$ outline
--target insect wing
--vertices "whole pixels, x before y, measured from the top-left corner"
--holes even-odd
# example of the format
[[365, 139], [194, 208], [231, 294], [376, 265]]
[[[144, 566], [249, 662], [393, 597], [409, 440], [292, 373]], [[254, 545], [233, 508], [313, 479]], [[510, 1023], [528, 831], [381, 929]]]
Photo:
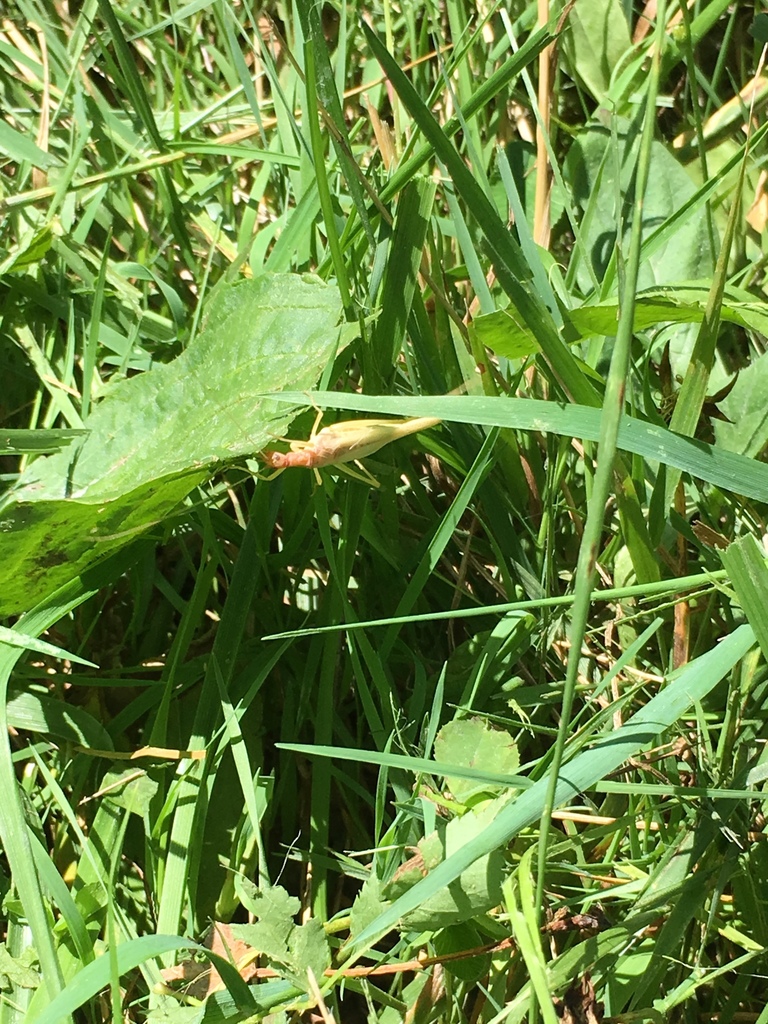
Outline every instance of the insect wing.
[[372, 435], [368, 425], [373, 421], [359, 420], [350, 420], [327, 426], [317, 433], [311, 442], [312, 448], [315, 455], [315, 465], [326, 466], [353, 461], [361, 457], [360, 453], [369, 454], [387, 441], [374, 440], [375, 447], [369, 449]]
[[386, 445], [399, 438], [437, 424], [440, 420], [424, 417], [398, 420], [363, 419], [344, 421], [329, 426], [320, 431], [313, 440], [313, 445], [317, 458], [317, 466], [345, 463], [362, 459], [374, 453]]

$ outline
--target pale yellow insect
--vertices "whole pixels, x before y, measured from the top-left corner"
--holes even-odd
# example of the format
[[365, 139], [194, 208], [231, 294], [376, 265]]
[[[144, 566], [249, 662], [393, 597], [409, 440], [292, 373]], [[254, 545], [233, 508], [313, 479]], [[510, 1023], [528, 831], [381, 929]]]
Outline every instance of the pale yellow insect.
[[[317, 430], [322, 415], [320, 411], [308, 441], [290, 441], [290, 451], [264, 450], [258, 457], [276, 471], [268, 480], [290, 467], [312, 468], [319, 483], [321, 479], [317, 469], [336, 465], [348, 474], [378, 488], [379, 483], [359, 461], [395, 440], [413, 433], [433, 427], [441, 422], [438, 418], [428, 417], [393, 419], [359, 419], [339, 422]], [[361, 472], [353, 471], [346, 463], [355, 462]]]

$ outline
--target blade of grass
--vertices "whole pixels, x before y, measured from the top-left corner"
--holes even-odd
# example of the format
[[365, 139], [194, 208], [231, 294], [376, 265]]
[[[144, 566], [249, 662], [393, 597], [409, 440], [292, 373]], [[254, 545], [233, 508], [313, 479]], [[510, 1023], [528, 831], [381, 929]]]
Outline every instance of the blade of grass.
[[[434, 416], [446, 421], [551, 432], [592, 441], [600, 440], [601, 412], [594, 408], [528, 399], [464, 396], [442, 397], [399, 397], [358, 395], [327, 392], [287, 392], [268, 396], [275, 401], [296, 405], [312, 402], [319, 407], [405, 416]], [[620, 422], [617, 447], [647, 459], [676, 467], [692, 476], [729, 491], [761, 501], [768, 501], [768, 465], [692, 438], [686, 438], [660, 426], [626, 416]]]
[[83, 429], [6, 429], [0, 437], [0, 453], [12, 455], [17, 454], [44, 454], [56, 452], [67, 446], [76, 438], [84, 435], [87, 431]]
[[[162, 154], [166, 149], [164, 141], [158, 129], [145, 87], [110, 0], [98, 0], [99, 9], [110, 31], [117, 57], [124, 89], [132, 100], [134, 110], [156, 148]], [[189, 270], [194, 273], [196, 263], [192, 250], [185, 219], [174, 181], [167, 168], [162, 165], [159, 178], [168, 207], [168, 214], [176, 239]], [[104, 52], [107, 63], [111, 63], [111, 56], [105, 47]]]
[[[527, 65], [533, 63], [541, 51], [556, 38], [548, 27], [542, 27], [533, 32], [518, 50], [484, 82], [479, 84], [473, 96], [464, 104], [463, 117], [465, 121], [486, 110]], [[381, 202], [387, 202], [401, 191], [404, 186], [432, 157], [435, 151], [430, 141], [396, 170], [381, 192]], [[446, 138], [450, 139], [461, 130], [462, 120], [455, 116], [448, 120], [442, 130]], [[427, 102], [427, 107], [431, 109], [436, 97], [432, 96]]]
[[540, 937], [535, 888], [531, 874], [533, 846], [524, 853], [516, 872], [520, 893], [515, 892], [512, 879], [508, 877], [503, 886], [504, 900], [510, 919], [511, 930], [520, 950], [537, 1004], [545, 1024], [559, 1024], [548, 983], [546, 962], [543, 956]]
[[91, 406], [92, 392], [103, 306], [104, 292], [108, 262], [108, 255], [112, 240], [111, 229], [107, 235], [105, 246], [104, 257], [101, 263], [94, 293], [91, 322], [87, 333], [83, 336], [82, 379], [80, 411], [83, 421], [87, 421]]
[[[573, 594], [530, 600], [444, 611], [433, 611], [400, 619], [391, 617], [296, 630], [264, 636], [263, 640], [289, 639], [318, 632], [352, 631], [396, 624], [442, 621], [458, 618], [484, 617], [493, 614], [502, 615], [511, 612], [531, 611], [535, 609], [563, 607], [573, 603]], [[602, 600], [613, 601], [629, 600], [657, 596], [674, 595], [702, 587], [710, 587], [728, 579], [728, 574], [723, 571], [709, 572], [680, 578], [595, 591], [591, 595], [591, 602]]]
[[[308, 79], [312, 68], [313, 84], [306, 83], [308, 99], [311, 91], [320, 102], [317, 108], [327, 129], [348, 189], [363, 227], [371, 250], [376, 246], [360, 179], [360, 171], [354, 159], [346, 122], [330, 61], [329, 49], [322, 28], [318, 6], [309, 0], [300, 0], [297, 7], [305, 38], [305, 66]], [[343, 68], [344, 54], [342, 50], [337, 56]], [[342, 9], [341, 18], [346, 19], [346, 9]], [[308, 105], [309, 110], [315, 110], [315, 105]], [[339, 252], [339, 262], [346, 267], [341, 257]], [[338, 257], [334, 254], [334, 265]]]
[[[590, 606], [590, 596], [597, 567], [607, 502], [614, 476], [620, 425], [625, 415], [625, 391], [629, 368], [634, 319], [634, 308], [640, 264], [643, 218], [638, 215], [633, 219], [625, 279], [622, 289], [622, 304], [610, 367], [601, 422], [601, 435], [598, 444], [597, 463], [577, 565], [572, 616], [567, 630], [569, 649], [561, 713], [542, 814], [538, 849], [535, 909], [539, 923], [543, 914], [549, 833], [566, 743], [571, 729], [571, 718]], [[657, 11], [657, 27], [654, 50], [644, 105], [644, 121], [636, 174], [635, 201], [641, 211], [648, 181], [655, 127], [656, 103], [666, 12], [666, 0], [660, 0]]]
[[340, 747], [280, 742], [276, 745], [278, 749], [292, 751], [314, 757], [353, 761], [363, 760], [367, 763], [380, 765], [384, 767], [401, 769], [411, 773], [422, 773], [475, 780], [491, 785], [501, 785], [522, 790], [526, 789], [535, 784], [526, 777], [489, 772], [482, 769], [453, 765], [443, 762], [420, 757], [367, 750], [363, 751]]
[[[47, 911], [47, 902], [43, 896], [29, 837], [29, 830], [20, 796], [13, 760], [7, 718], [7, 692], [11, 674], [23, 651], [19, 648], [0, 644], [0, 782], [5, 797], [0, 802], [0, 835], [17, 892], [27, 918], [39, 960], [44, 987], [51, 999], [62, 989], [63, 976], [54, 942]], [[122, 572], [131, 563], [124, 552], [98, 565], [97, 570], [80, 577], [58, 590], [48, 599], [20, 618], [17, 624], [28, 635], [39, 635], [90, 597], [116, 572]]]
[[[333, 585], [327, 611], [332, 619], [345, 614], [349, 606], [348, 590], [354, 555], [357, 548], [364, 507], [364, 499], [358, 489], [348, 489], [345, 513], [342, 517], [343, 529], [334, 543], [329, 526], [331, 517], [325, 488], [319, 488], [315, 493], [316, 515], [325, 554], [330, 568]], [[310, 828], [310, 849], [315, 858], [311, 865], [312, 903], [313, 915], [323, 921], [328, 920], [328, 873], [325, 861], [333, 816], [331, 812], [331, 765], [321, 762], [312, 773]], [[314, 731], [316, 742], [322, 745], [330, 742], [333, 737], [339, 666], [339, 638], [328, 636], [319, 641], [321, 648], [319, 680], [312, 680], [312, 696], [316, 703], [314, 718]]]
[[768, 570], [765, 552], [753, 535], [744, 535], [719, 553], [723, 564], [728, 573], [732, 584], [742, 608], [755, 633], [765, 658], [768, 659]]
[[[485, 439], [469, 472], [449, 508], [442, 518], [419, 565], [415, 571], [396, 609], [395, 616], [401, 616], [407, 613], [414, 605], [453, 535], [457, 525], [477, 491], [489, 469], [493, 451], [499, 433], [492, 429]], [[398, 629], [390, 628], [382, 641], [380, 648], [382, 657], [386, 660], [396, 641]]]
[[[683, 382], [678, 393], [669, 428], [681, 434], [691, 436], [695, 434], [705, 399], [711, 372], [714, 364], [720, 323], [720, 313], [727, 281], [729, 263], [737, 225], [742, 219], [741, 197], [743, 192], [750, 147], [745, 146], [743, 159], [740, 165], [737, 183], [731, 198], [732, 203], [706, 306]], [[672, 503], [680, 477], [680, 472], [672, 468], [666, 475], [664, 507], [668, 509]]]
[[[261, 559], [256, 538], [257, 523], [251, 518], [245, 531], [207, 668], [187, 749], [207, 748], [211, 743], [214, 731], [221, 722], [218, 672], [227, 688], [230, 683], [261, 568]], [[157, 932], [176, 933], [180, 928], [187, 895], [194, 895], [195, 880], [190, 870], [190, 856], [199, 851], [200, 844], [190, 841], [204, 805], [203, 798], [207, 774], [215, 768], [204, 760], [180, 763], [178, 770], [180, 778], [158, 913]]]
[[340, 245], [336, 219], [327, 172], [328, 162], [325, 153], [325, 144], [320, 128], [318, 105], [315, 56], [315, 46], [312, 38], [306, 38], [304, 47], [306, 103], [308, 124], [315, 176], [326, 235], [336, 278], [341, 294], [342, 303], [349, 319], [354, 319], [347, 267]]
[[540, 341], [542, 351], [554, 374], [572, 400], [589, 405], [599, 405], [599, 398], [595, 390], [582, 373], [573, 357], [558, 335], [554, 322], [545, 304], [521, 283], [530, 279], [530, 271], [523, 258], [521, 250], [467, 166], [397, 63], [368, 26], [363, 24], [363, 29], [370, 47], [408, 111], [434, 150], [437, 157], [447, 168], [456, 187], [486, 238], [500, 282], [530, 329], [535, 331]]
[[389, 385], [396, 370], [398, 356], [403, 346], [422, 259], [423, 250], [434, 202], [436, 187], [432, 179], [418, 178], [406, 186], [398, 197], [396, 214], [389, 244], [389, 251], [379, 303], [382, 311], [372, 331], [370, 348], [374, 369], [374, 378]]

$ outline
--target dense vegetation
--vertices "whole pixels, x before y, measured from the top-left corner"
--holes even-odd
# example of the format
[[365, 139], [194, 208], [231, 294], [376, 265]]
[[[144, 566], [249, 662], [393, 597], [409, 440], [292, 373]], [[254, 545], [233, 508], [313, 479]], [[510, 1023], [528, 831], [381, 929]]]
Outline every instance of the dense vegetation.
[[[21, 0], [0, 25], [3, 393], [0, 632], [0, 826], [4, 937], [0, 1021], [331, 1019], [342, 1021], [767, 1021], [768, 868], [763, 813], [768, 581], [763, 540], [768, 499], [764, 136], [763, 18], [747, 4], [633, 5], [625, 0], [580, 0], [543, 18], [533, 4], [265, 4], [62, 3]], [[332, 464], [274, 474], [279, 453]], [[399, 438], [386, 416], [433, 418]], [[357, 444], [374, 448], [361, 469], [349, 461]], [[375, 418], [322, 435], [322, 423]]]

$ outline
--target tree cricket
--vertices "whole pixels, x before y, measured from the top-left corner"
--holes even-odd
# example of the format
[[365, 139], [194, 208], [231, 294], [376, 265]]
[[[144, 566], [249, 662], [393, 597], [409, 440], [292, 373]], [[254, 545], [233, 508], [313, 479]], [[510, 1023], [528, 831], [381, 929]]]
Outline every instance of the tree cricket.
[[[356, 479], [378, 488], [380, 484], [359, 460], [372, 454], [393, 441], [413, 433], [433, 427], [441, 422], [439, 418], [425, 417], [393, 419], [358, 419], [338, 422], [317, 431], [322, 415], [322, 409], [316, 418], [309, 440], [289, 441], [290, 449], [287, 453], [269, 449], [261, 452], [259, 458], [275, 471], [265, 479], [272, 479], [284, 470], [291, 467], [313, 469], [317, 482], [321, 483], [319, 468], [334, 466]], [[355, 463], [360, 471], [356, 471], [346, 464]]]

